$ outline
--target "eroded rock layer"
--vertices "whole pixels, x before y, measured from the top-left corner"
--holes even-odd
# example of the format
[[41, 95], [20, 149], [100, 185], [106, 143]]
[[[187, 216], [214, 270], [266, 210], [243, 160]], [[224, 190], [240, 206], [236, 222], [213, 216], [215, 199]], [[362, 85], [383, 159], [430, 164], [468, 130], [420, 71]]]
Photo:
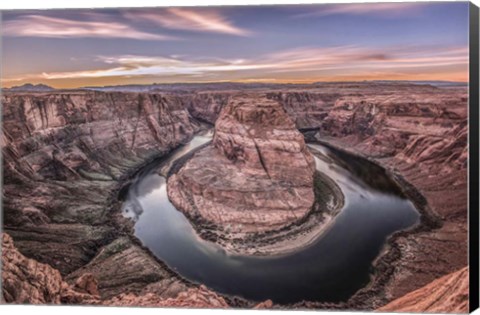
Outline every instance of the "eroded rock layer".
[[314, 202], [313, 179], [315, 168], [314, 161], [305, 144], [302, 134], [297, 131], [294, 124], [279, 103], [260, 96], [243, 95], [233, 98], [222, 111], [215, 125], [215, 134], [212, 144], [198, 151], [179, 171], [168, 179], [168, 194], [174, 205], [192, 217], [198, 216], [207, 221], [233, 232], [258, 232], [281, 228], [303, 218], [311, 209]]

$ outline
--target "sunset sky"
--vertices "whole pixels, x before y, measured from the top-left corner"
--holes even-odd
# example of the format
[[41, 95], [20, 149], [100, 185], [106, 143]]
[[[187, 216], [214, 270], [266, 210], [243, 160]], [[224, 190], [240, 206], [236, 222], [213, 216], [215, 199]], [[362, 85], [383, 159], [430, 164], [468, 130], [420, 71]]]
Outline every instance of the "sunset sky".
[[294, 82], [373, 80], [435, 80], [468, 81], [468, 2], [440, 3], [398, 3], [223, 7], [70, 10], [2, 11], [2, 86], [7, 87], [28, 83], [42, 83], [58, 88], [68, 88], [99, 85], [138, 84], [186, 82], [239, 81], [244, 82]]

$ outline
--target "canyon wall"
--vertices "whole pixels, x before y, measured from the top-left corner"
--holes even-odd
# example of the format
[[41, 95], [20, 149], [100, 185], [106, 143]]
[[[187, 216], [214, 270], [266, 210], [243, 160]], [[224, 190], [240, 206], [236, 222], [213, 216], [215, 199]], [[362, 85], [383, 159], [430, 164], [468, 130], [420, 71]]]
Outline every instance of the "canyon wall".
[[[67, 91], [42, 93], [4, 93], [1, 100], [3, 107], [3, 126], [2, 130], [4, 230], [11, 236], [21, 254], [52, 267], [71, 285], [87, 273], [97, 280], [100, 299], [110, 299], [124, 292], [130, 292], [140, 296], [157, 292], [170, 292], [165, 299], [187, 290], [191, 285], [179, 278], [141, 246], [131, 234], [131, 224], [118, 214], [118, 204], [114, 193], [127, 176], [150, 160], [160, 156], [187, 141], [201, 128], [201, 122], [215, 124], [222, 110], [239, 91], [148, 94], [141, 93]], [[357, 294], [350, 303], [355, 308], [374, 309], [467, 265], [467, 88], [437, 88], [429, 85], [364, 83], [325, 83], [309, 88], [272, 89], [258, 92], [280, 103], [298, 129], [302, 130], [308, 140], [322, 141], [374, 160], [388, 169], [408, 189], [412, 183], [416, 204], [430, 214], [423, 217], [424, 225], [413, 233], [400, 233], [390, 245], [391, 251], [377, 266], [376, 285]], [[130, 268], [124, 268], [132, 261], [136, 263]]]
[[[383, 296], [384, 301], [398, 298], [444, 275], [455, 271], [467, 265], [467, 203], [468, 113], [466, 89], [443, 89], [427, 86], [407, 86], [399, 86], [397, 91], [391, 91], [387, 86], [383, 91], [365, 92], [360, 95], [345, 95], [336, 100], [324, 121], [320, 130], [313, 138], [327, 142], [351, 152], [375, 160], [394, 174], [403, 186], [409, 190], [407, 182], [413, 185], [417, 192], [411, 193], [418, 208], [425, 210], [422, 217], [423, 227], [417, 229], [416, 233], [400, 233], [393, 244], [395, 250], [381, 260], [377, 268], [391, 276], [383, 279], [377, 278], [379, 282], [385, 281], [385, 290], [374, 299]], [[360, 301], [369, 301], [371, 294], [360, 292], [356, 298]], [[366, 302], [380, 306], [384, 303], [381, 298], [375, 302]]]
[[[385, 275], [374, 278], [385, 289], [372, 291], [362, 290], [350, 301], [355, 305], [363, 304], [381, 306], [387, 301], [400, 297], [447, 274], [467, 266], [467, 207], [468, 111], [468, 92], [466, 88], [440, 88], [428, 85], [349, 83], [329, 83], [322, 89], [305, 91], [304, 100], [306, 105], [304, 110], [294, 110], [298, 128], [303, 128], [307, 139], [311, 141], [321, 141], [375, 161], [389, 170], [414, 198], [416, 206], [425, 210], [422, 218], [423, 228], [417, 228], [415, 233], [401, 233], [391, 245], [395, 249], [378, 262], [377, 269]], [[280, 93], [271, 93], [270, 97], [278, 99], [287, 111], [297, 108], [297, 92], [289, 91]], [[301, 120], [312, 110], [306, 110], [320, 98], [324, 100], [322, 108], [328, 113], [320, 119]], [[415, 187], [414, 192], [408, 187], [410, 183]], [[312, 113], [322, 111], [318, 109]]]
[[8, 93], [2, 97], [3, 111], [3, 141], [2, 146], [5, 150], [5, 176], [7, 180], [13, 177], [8, 175], [18, 172], [25, 177], [41, 180], [97, 179], [96, 175], [100, 174], [101, 179], [116, 179], [133, 163], [144, 160], [162, 151], [166, 151], [189, 139], [196, 129], [187, 110], [179, 98], [153, 94], [113, 93], [78, 92], [76, 93], [63, 93], [28, 95], [12, 95]]
[[[73, 281], [83, 274], [76, 272], [97, 257], [95, 268], [90, 268], [95, 275], [110, 274], [110, 279], [102, 278], [99, 285], [102, 296], [110, 296], [118, 291], [139, 288], [166, 279], [177, 279], [164, 266], [160, 266], [143, 248], [132, 243], [129, 238], [121, 238], [128, 230], [129, 222], [115, 223], [122, 217], [114, 211], [117, 200], [116, 191], [127, 176], [150, 160], [163, 155], [190, 139], [200, 126], [191, 116], [179, 98], [172, 96], [155, 94], [111, 93], [73, 91], [65, 93], [61, 92], [23, 94], [17, 93], [6, 93], [2, 96], [3, 116], [2, 150], [3, 154], [3, 191], [4, 231], [10, 234], [20, 252], [28, 257], [49, 265], [60, 271], [61, 275]], [[126, 274], [113, 273], [121, 266], [111, 265], [111, 257], [130, 262], [136, 259], [138, 263], [131, 271], [128, 279], [124, 278]], [[96, 256], [109, 245], [108, 255]], [[121, 255], [113, 249], [123, 249]]]

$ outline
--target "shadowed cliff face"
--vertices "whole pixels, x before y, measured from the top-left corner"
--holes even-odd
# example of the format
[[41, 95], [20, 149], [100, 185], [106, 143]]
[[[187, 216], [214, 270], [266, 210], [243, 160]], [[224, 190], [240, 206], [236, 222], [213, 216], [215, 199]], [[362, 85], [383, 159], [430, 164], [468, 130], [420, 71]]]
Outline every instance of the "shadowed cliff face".
[[[154, 292], [166, 292], [162, 298], [174, 297], [189, 287], [142, 247], [131, 235], [130, 225], [117, 214], [118, 206], [110, 196], [129, 174], [153, 158], [158, 157], [187, 141], [200, 127], [198, 120], [214, 124], [229, 101], [235, 98], [239, 91], [198, 91], [190, 93], [147, 94], [62, 91], [39, 93], [8, 92], [2, 95], [3, 121], [1, 142], [3, 157], [3, 190], [4, 228], [12, 237], [18, 250], [27, 257], [54, 267], [71, 284], [85, 274], [91, 274], [97, 279], [100, 299], [107, 299], [129, 290], [141, 296]], [[467, 88], [443, 88], [406, 84], [344, 83], [325, 83], [309, 88], [288, 87], [257, 92], [279, 103], [298, 129], [303, 129], [308, 140], [318, 140], [373, 159], [419, 190], [418, 201], [438, 216], [441, 224], [400, 235], [390, 246], [390, 255], [376, 267], [377, 274], [374, 285], [354, 297], [344, 308], [375, 309], [442, 276], [467, 266]], [[215, 138], [231, 159], [251, 161], [250, 168], [258, 172], [262, 163], [254, 155], [242, 153], [229, 144], [235, 132]], [[299, 306], [325, 307], [321, 305], [307, 303]], [[271, 171], [273, 175], [282, 175], [283, 171]]]
[[[186, 109], [178, 98], [152, 94], [111, 93], [80, 92], [70, 93], [19, 95], [5, 95], [2, 100], [4, 111], [3, 119], [4, 129], [3, 147], [6, 152], [6, 170], [19, 173], [29, 178], [43, 180], [47, 179], [64, 180], [95, 177], [96, 174], [101, 174], [103, 179], [117, 179], [128, 166], [127, 161], [133, 164], [159, 152], [168, 150], [189, 138], [194, 132], [195, 128]], [[7, 181], [12, 177], [6, 175]]]
[[168, 179], [168, 196], [177, 207], [192, 217], [199, 216], [208, 222], [234, 232], [261, 232], [281, 228], [302, 218], [311, 210], [314, 201], [313, 178], [315, 166], [313, 157], [307, 149], [302, 134], [297, 131], [294, 124], [279, 103], [265, 98], [260, 95], [242, 95], [231, 98], [229, 103], [222, 111], [216, 122], [213, 143], [196, 153], [178, 172]]
[[197, 93], [187, 94], [181, 96], [182, 99], [189, 111], [192, 116], [199, 120], [213, 125], [217, 119], [221, 111], [227, 104], [230, 98], [238, 92], [199, 92]]
[[346, 97], [339, 98], [322, 125], [324, 132], [332, 136], [356, 138], [356, 142], [362, 142], [363, 150], [368, 152], [369, 156], [380, 157], [394, 156], [408, 163], [440, 164], [447, 169], [460, 169], [465, 168], [468, 155], [467, 148], [467, 113], [466, 100], [463, 94], [453, 92], [447, 94], [443, 91], [436, 93], [418, 93], [414, 90], [407, 94]]

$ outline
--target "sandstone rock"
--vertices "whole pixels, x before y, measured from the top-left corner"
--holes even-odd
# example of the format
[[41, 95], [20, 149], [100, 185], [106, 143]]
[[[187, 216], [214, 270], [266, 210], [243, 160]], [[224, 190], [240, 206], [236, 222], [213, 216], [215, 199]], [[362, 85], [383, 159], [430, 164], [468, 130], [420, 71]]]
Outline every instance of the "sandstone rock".
[[41, 262], [46, 263], [57, 269], [64, 275], [72, 272], [90, 261], [96, 253], [97, 249], [111, 240], [113, 231], [111, 227], [105, 226], [93, 226], [77, 224], [46, 224], [44, 225], [11, 228], [6, 226], [5, 230], [15, 241], [16, 246], [22, 254]]
[[98, 283], [95, 277], [90, 273], [86, 273], [81, 276], [75, 281], [75, 287], [79, 290], [83, 291], [91, 295], [99, 296], [98, 285]]
[[183, 95], [182, 98], [188, 109], [190, 114], [197, 119], [208, 123], [213, 125], [217, 119], [222, 109], [227, 105], [229, 100], [236, 92], [198, 92], [191, 94]]
[[[72, 92], [67, 94], [62, 93], [15, 95], [7, 94], [2, 97], [6, 143], [32, 171], [44, 178], [69, 179], [66, 174], [55, 176], [56, 168], [63, 167], [75, 173], [107, 171], [114, 176], [105, 166], [119, 164], [119, 156], [127, 158], [134, 153], [147, 157], [149, 154], [167, 149], [187, 139], [193, 134], [193, 126], [188, 113], [177, 98], [168, 99], [161, 95], [150, 95], [119, 93]], [[8, 164], [16, 162], [8, 160]], [[29, 172], [23, 172], [30, 176]]]
[[124, 306], [133, 306], [156, 307], [177, 307], [200, 308], [228, 308], [228, 305], [224, 299], [203, 286], [198, 287], [200, 288], [192, 288], [186, 291], [180, 293], [177, 297], [173, 298], [164, 299], [153, 293], [149, 293], [144, 295], [139, 296], [134, 294], [122, 294], [104, 302], [103, 305]]
[[409, 293], [402, 297], [397, 299], [378, 309], [379, 312], [395, 312], [418, 313], [468, 313], [469, 281], [469, 275], [468, 266], [460, 270], [440, 278], [419, 289]]
[[258, 303], [255, 307], [254, 305], [254, 309], [269, 309], [273, 307], [273, 303], [272, 300], [267, 300], [265, 301], [264, 301], [260, 303]]
[[[102, 247], [98, 254], [87, 264], [68, 275], [65, 279], [69, 282], [77, 285], [86, 274], [90, 274], [95, 278], [98, 283], [98, 291], [103, 299], [111, 298], [127, 291], [134, 292], [138, 292], [147, 286], [165, 279], [170, 279], [175, 276], [170, 272], [164, 266], [160, 264], [144, 250], [134, 244], [126, 237], [122, 237], [103, 247]], [[170, 282], [161, 287], [165, 290], [170, 286]]]
[[235, 232], [257, 232], [281, 228], [302, 218], [310, 211], [314, 201], [313, 185], [314, 161], [305, 144], [303, 137], [295, 128], [294, 124], [277, 102], [260, 97], [236, 96], [222, 111], [216, 123], [213, 143], [197, 152], [179, 171], [168, 179], [168, 194], [172, 202], [191, 217], [198, 216], [227, 230]]
[[[425, 90], [421, 88], [411, 87], [410, 90], [404, 91], [400, 90], [394, 94], [382, 92], [375, 95], [365, 94], [339, 97], [330, 111], [322, 126], [326, 134], [336, 137], [354, 137], [356, 144], [362, 142], [362, 150], [367, 151], [369, 156], [385, 157], [396, 156], [421, 161], [429, 159], [428, 155], [433, 151], [441, 151], [444, 156], [444, 160], [448, 160], [455, 164], [456, 159], [460, 158], [462, 151], [450, 153], [455, 146], [462, 148], [466, 147], [466, 131], [461, 131], [466, 124], [467, 115], [463, 92], [449, 91], [434, 89]], [[455, 130], [454, 126], [459, 126], [460, 130]], [[459, 165], [463, 164], [460, 160]]]
[[27, 304], [59, 304], [63, 281], [59, 271], [49, 266], [27, 258], [18, 252], [14, 246], [13, 241], [8, 234], [2, 233], [2, 291], [4, 299], [7, 303]]
[[295, 124], [298, 129], [313, 129], [321, 127], [325, 118], [326, 118], [332, 105], [339, 96], [339, 91], [331, 93], [316, 93], [309, 91], [300, 91], [294, 92], [287, 91], [285, 92], [271, 92], [267, 94], [267, 97], [277, 101], [282, 105]]
[[15, 248], [12, 238], [8, 234], [2, 233], [2, 298], [6, 303], [23, 304], [58, 304], [62, 303], [95, 304], [99, 301], [95, 293], [95, 286], [96, 280], [90, 275], [84, 275], [81, 282], [87, 290], [86, 294], [77, 291], [64, 282], [59, 271], [50, 266], [25, 257]]

